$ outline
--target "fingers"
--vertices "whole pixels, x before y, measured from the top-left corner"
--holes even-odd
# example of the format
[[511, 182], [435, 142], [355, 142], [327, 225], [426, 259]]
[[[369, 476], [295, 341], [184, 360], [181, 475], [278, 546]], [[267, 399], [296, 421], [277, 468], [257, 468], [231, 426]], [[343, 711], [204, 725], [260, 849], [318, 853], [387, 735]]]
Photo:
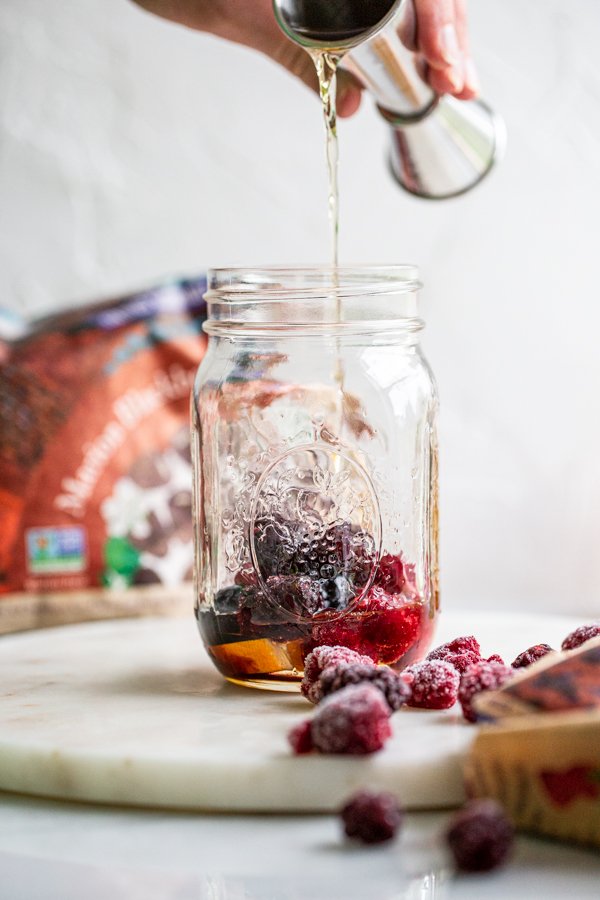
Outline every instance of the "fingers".
[[359, 108], [361, 101], [363, 88], [359, 81], [349, 72], [340, 68], [337, 77], [337, 93], [336, 104], [338, 117], [343, 118], [352, 116]]
[[466, 0], [407, 0], [406, 9], [399, 33], [404, 45], [420, 54], [417, 63], [424, 78], [437, 93], [450, 93], [462, 99], [470, 99], [478, 94], [479, 86], [476, 70], [469, 53], [466, 7]]

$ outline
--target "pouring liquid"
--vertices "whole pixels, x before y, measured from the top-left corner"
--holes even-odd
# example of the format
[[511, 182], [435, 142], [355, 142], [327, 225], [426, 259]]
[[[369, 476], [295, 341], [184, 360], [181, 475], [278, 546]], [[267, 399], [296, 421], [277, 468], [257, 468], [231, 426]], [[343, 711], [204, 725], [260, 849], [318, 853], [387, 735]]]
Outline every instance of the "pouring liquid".
[[[332, 261], [332, 282], [335, 295], [335, 321], [338, 325], [342, 319], [341, 299], [339, 294], [338, 267], [339, 206], [338, 171], [339, 154], [338, 147], [336, 103], [336, 83], [337, 69], [342, 53], [323, 50], [315, 50], [310, 52], [317, 72], [324, 119], [326, 140], [326, 154], [328, 178], [328, 208]], [[336, 337], [336, 348], [334, 378], [340, 396], [340, 427], [343, 420], [344, 392], [344, 372], [339, 337]]]

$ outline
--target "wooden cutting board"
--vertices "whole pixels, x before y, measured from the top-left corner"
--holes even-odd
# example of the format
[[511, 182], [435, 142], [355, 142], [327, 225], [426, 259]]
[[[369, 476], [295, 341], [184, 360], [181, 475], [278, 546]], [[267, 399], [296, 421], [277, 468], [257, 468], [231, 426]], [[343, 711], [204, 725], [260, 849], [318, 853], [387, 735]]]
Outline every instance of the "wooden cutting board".
[[[332, 811], [354, 790], [367, 785], [394, 791], [407, 808], [417, 809], [454, 806], [463, 800], [461, 761], [477, 730], [464, 723], [458, 709], [437, 713], [405, 709], [392, 716], [394, 735], [383, 751], [368, 757], [292, 756], [286, 741], [287, 730], [313, 710], [300, 695], [261, 691], [230, 685], [212, 667], [190, 618], [159, 618], [88, 623], [0, 638], [0, 789], [74, 800], [170, 808], [237, 811]], [[541, 640], [556, 646], [580, 621], [564, 617], [476, 614], [445, 614], [439, 626], [436, 644], [466, 632], [478, 635], [486, 655], [498, 651], [510, 662], [518, 652]]]

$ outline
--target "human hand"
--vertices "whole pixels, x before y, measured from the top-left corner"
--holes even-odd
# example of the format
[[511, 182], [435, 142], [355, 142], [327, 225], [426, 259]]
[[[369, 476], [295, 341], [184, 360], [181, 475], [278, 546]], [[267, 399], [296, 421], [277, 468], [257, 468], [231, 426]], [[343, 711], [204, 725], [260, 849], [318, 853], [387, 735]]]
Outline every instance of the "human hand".
[[[313, 62], [304, 49], [287, 38], [279, 28], [272, 9], [272, 0], [132, 0], [144, 9], [166, 19], [258, 50], [280, 64], [317, 92], [318, 86]], [[406, 0], [404, 16], [400, 28], [401, 39], [416, 55], [417, 67], [422, 77], [437, 93], [450, 93], [461, 99], [470, 99], [478, 93], [477, 75], [469, 54], [466, 15], [466, 0]], [[351, 116], [360, 106], [362, 86], [348, 71], [340, 70], [338, 75], [337, 96], [337, 114], [341, 117]]]

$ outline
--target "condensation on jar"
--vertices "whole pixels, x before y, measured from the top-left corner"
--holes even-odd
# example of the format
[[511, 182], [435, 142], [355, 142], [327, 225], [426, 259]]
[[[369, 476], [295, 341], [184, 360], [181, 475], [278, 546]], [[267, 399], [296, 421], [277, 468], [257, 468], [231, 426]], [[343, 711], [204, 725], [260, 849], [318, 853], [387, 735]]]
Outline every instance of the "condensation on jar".
[[412, 266], [317, 268], [222, 269], [211, 271], [207, 295], [209, 347], [196, 376], [192, 405], [192, 454], [194, 467], [195, 563], [196, 618], [201, 636], [214, 664], [226, 678], [239, 684], [282, 690], [297, 690], [306, 655], [318, 645], [344, 645], [399, 669], [421, 657], [429, 644], [438, 607], [438, 479], [436, 421], [438, 403], [434, 378], [418, 343], [423, 324], [417, 313], [418, 273]]

